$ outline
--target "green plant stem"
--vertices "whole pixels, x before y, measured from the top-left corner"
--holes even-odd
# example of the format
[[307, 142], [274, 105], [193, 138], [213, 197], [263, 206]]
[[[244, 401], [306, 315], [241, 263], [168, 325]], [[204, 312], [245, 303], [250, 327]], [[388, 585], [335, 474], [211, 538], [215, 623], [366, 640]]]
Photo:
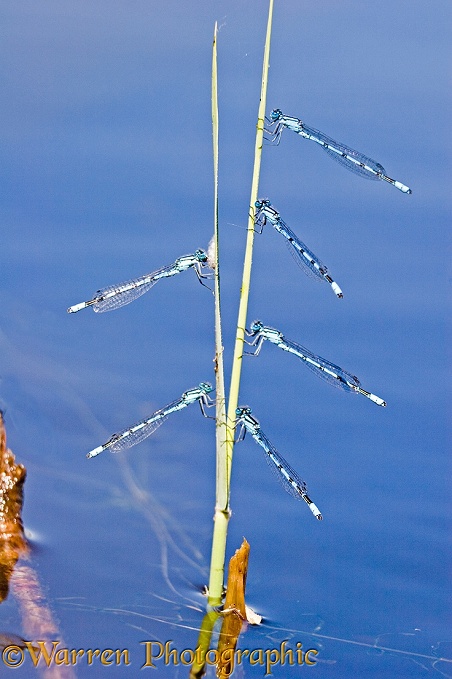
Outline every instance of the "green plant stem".
[[[238, 403], [244, 339], [250, 284], [254, 233], [254, 205], [257, 199], [263, 140], [273, 9], [274, 0], [269, 0], [269, 9], [263, 62], [261, 91], [256, 132], [255, 153], [246, 244], [236, 335], [232, 367], [227, 420], [225, 416], [225, 399], [217, 395], [217, 485], [209, 587], [209, 604], [218, 605], [221, 601], [224, 578], [224, 565], [226, 550], [227, 531], [230, 513], [230, 482], [234, 444], [234, 435], [235, 413]], [[215, 204], [215, 229], [217, 265], [215, 271], [215, 279], [218, 283], [216, 290], [216, 370], [218, 390], [219, 358], [222, 370], [221, 318], [219, 312], [218, 227], [218, 125], [216, 29], [215, 27], [212, 73], [212, 111], [214, 146]], [[224, 406], [219, 407], [220, 400]]]
[[255, 203], [258, 197], [258, 191], [261, 161], [263, 141], [268, 76], [273, 10], [273, 0], [270, 0], [263, 64], [261, 91], [256, 132], [254, 167], [253, 172], [245, 254], [235, 343], [228, 405], [227, 434], [227, 447], [229, 463], [228, 470], [230, 479], [234, 442], [234, 425], [236, 417], [235, 412], [238, 404], [244, 340], [250, 286], [252, 259], [255, 228]]
[[215, 306], [215, 367], [216, 389], [216, 432], [217, 454], [217, 478], [216, 505], [221, 509], [226, 509], [228, 502], [227, 461], [225, 446], [226, 434], [226, 401], [224, 383], [223, 349], [221, 319], [220, 274], [220, 257], [218, 219], [218, 146], [219, 128], [217, 82], [217, 50], [216, 46], [217, 24], [215, 24], [215, 32], [213, 46], [212, 79], [212, 110], [213, 132], [214, 166], [214, 243], [215, 257], [214, 280]]
[[209, 602], [212, 606], [221, 604], [224, 576], [224, 559], [228, 519], [229, 486], [228, 465], [226, 442], [226, 403], [224, 382], [223, 352], [220, 303], [220, 276], [219, 253], [218, 210], [218, 148], [219, 128], [217, 82], [217, 24], [215, 24], [212, 59], [212, 117], [213, 139], [214, 179], [214, 252], [215, 256], [214, 271], [215, 317], [215, 368], [216, 390], [216, 498], [210, 572], [209, 579]]

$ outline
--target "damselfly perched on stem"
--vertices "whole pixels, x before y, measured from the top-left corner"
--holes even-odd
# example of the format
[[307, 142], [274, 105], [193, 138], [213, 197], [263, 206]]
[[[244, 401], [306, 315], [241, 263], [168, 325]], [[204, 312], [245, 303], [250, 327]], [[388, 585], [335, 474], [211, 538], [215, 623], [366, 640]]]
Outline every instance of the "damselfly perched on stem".
[[242, 440], [247, 431], [255, 441], [264, 451], [267, 462], [286, 491], [297, 499], [305, 501], [313, 514], [318, 520], [322, 520], [322, 515], [317, 507], [308, 496], [306, 483], [302, 480], [298, 474], [289, 464], [276, 449], [262, 431], [258, 420], [252, 416], [251, 409], [247, 406], [241, 406], [236, 409], [236, 427], [240, 424], [242, 428], [239, 434], [238, 440]]
[[97, 291], [92, 299], [72, 306], [67, 309], [68, 313], [74, 313], [91, 306], [96, 313], [101, 313], [113, 310], [128, 304], [151, 289], [159, 279], [171, 277], [186, 270], [193, 268], [199, 280], [203, 285], [201, 278], [209, 277], [202, 273], [202, 269], [209, 266], [206, 252], [200, 248], [193, 254], [185, 255], [179, 258], [171, 265], [165, 266], [155, 271], [140, 277], [119, 284], [106, 287]]
[[279, 143], [283, 129], [289, 129], [306, 139], [312, 140], [321, 146], [329, 155], [351, 171], [368, 179], [386, 181], [405, 194], [412, 194], [411, 188], [387, 176], [386, 171], [383, 166], [372, 159], [346, 145], [336, 141], [314, 128], [308, 126], [298, 118], [285, 115], [280, 109], [274, 109], [270, 115], [270, 119], [267, 118], [269, 125], [270, 141]]
[[330, 284], [335, 295], [339, 298], [343, 297], [342, 291], [338, 284], [333, 280], [329, 274], [328, 269], [314, 253], [303, 243], [281, 218], [279, 212], [273, 207], [268, 199], [261, 199], [255, 202], [256, 213], [255, 218], [255, 224], [263, 228], [267, 221], [286, 239], [286, 243], [296, 262], [300, 265], [304, 272], [309, 274], [317, 280], [323, 280]]
[[117, 433], [113, 434], [107, 442], [91, 451], [87, 454], [88, 459], [94, 457], [107, 450], [113, 453], [117, 453], [133, 446], [140, 442], [149, 436], [167, 419], [168, 415], [174, 412], [179, 411], [195, 402], [199, 403], [203, 415], [207, 417], [203, 407], [210, 407], [215, 405], [215, 401], [209, 397], [210, 392], [214, 389], [209, 383], [201, 382], [198, 387], [193, 388], [183, 393], [180, 398], [172, 402], [163, 408], [155, 412], [149, 417], [144, 419], [132, 426]]
[[302, 360], [304, 364], [312, 370], [316, 375], [325, 379], [331, 384], [343, 390], [361, 394], [376, 404], [383, 407], [387, 405], [385, 401], [379, 397], [363, 389], [359, 379], [355, 376], [327, 360], [321, 357], [316, 355], [301, 345], [293, 341], [286, 338], [280, 331], [265, 325], [260, 321], [254, 321], [247, 335], [253, 338], [251, 342], [246, 343], [255, 348], [251, 355], [257, 356], [261, 350], [263, 342], [267, 340], [287, 352], [295, 355]]

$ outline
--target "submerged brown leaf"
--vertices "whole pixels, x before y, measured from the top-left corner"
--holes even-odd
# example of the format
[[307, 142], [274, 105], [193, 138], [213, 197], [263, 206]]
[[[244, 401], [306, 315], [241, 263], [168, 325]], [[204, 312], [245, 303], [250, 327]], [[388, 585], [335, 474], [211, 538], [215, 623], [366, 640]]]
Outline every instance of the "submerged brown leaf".
[[27, 543], [24, 535], [21, 514], [23, 499], [23, 487], [26, 476], [26, 470], [23, 465], [15, 463], [14, 454], [6, 447], [6, 433], [2, 414], [0, 410], [0, 603], [7, 597], [9, 589], [9, 582], [16, 563], [19, 557], [28, 553]]

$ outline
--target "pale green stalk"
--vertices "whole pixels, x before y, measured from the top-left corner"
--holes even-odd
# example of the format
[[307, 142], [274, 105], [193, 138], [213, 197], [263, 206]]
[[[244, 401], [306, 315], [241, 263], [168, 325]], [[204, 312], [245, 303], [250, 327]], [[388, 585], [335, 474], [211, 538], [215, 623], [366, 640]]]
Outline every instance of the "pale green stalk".
[[[250, 283], [254, 234], [254, 205], [257, 199], [263, 140], [273, 8], [274, 0], [270, 0], [263, 64], [261, 92], [258, 114], [255, 147], [255, 155], [243, 273], [230, 387], [228, 414], [226, 421], [223, 375], [220, 308], [218, 254], [218, 125], [216, 27], [213, 48], [212, 81], [212, 111], [214, 150], [215, 204], [215, 246], [216, 257], [215, 280], [215, 318], [216, 352], [215, 362], [217, 386], [217, 481], [216, 502], [209, 586], [209, 604], [218, 605], [221, 601], [224, 577], [227, 530], [230, 513], [229, 499], [230, 495], [230, 481], [234, 443], [234, 431], [235, 413], [238, 403], [243, 348]], [[218, 392], [219, 385], [222, 392]]]
[[273, 0], [270, 0], [263, 64], [261, 92], [259, 107], [256, 133], [254, 166], [252, 182], [245, 255], [238, 316], [236, 338], [233, 359], [228, 408], [228, 425], [227, 448], [229, 464], [228, 473], [230, 478], [234, 444], [234, 431], [235, 413], [238, 403], [245, 331], [250, 284], [253, 248], [255, 229], [255, 203], [258, 197], [258, 190], [263, 140], [269, 63], [273, 8]]
[[220, 605], [224, 579], [224, 561], [229, 513], [228, 509], [229, 495], [229, 485], [228, 464], [226, 444], [226, 402], [224, 384], [223, 351], [220, 306], [220, 279], [219, 256], [218, 211], [218, 129], [217, 60], [217, 24], [215, 24], [212, 63], [212, 115], [213, 137], [214, 177], [214, 250], [215, 254], [214, 275], [215, 309], [215, 367], [216, 389], [216, 500], [209, 583], [209, 604], [214, 605]]

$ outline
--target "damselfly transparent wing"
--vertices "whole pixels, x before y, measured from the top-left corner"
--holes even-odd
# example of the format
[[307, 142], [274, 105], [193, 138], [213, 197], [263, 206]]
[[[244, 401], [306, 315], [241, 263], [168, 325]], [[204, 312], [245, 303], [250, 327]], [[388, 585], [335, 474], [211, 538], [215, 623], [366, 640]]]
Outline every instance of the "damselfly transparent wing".
[[119, 308], [128, 304], [147, 292], [154, 286], [158, 279], [154, 276], [162, 271], [160, 270], [150, 274], [115, 285], [112, 285], [97, 291], [94, 299], [93, 310], [97, 313], [101, 313], [113, 310]]
[[305, 501], [310, 510], [317, 520], [323, 520], [321, 512], [308, 495], [306, 483], [302, 480], [298, 474], [278, 452], [263, 433], [259, 430], [253, 434], [253, 438], [259, 443], [264, 450], [266, 459], [270, 467], [276, 475], [284, 490], [297, 499]]
[[314, 354], [300, 344], [284, 338], [284, 344], [291, 348], [293, 353], [317, 376], [325, 380], [334, 386], [345, 391], [352, 391], [356, 393], [354, 387], [359, 387], [360, 383], [359, 379], [347, 371], [321, 357]]
[[283, 220], [280, 220], [282, 230], [278, 232], [285, 238], [286, 245], [293, 259], [304, 273], [317, 281], [325, 280], [324, 274], [328, 273], [328, 269], [321, 261], [296, 235], [287, 225]]
[[[329, 284], [337, 298], [343, 298], [343, 294], [342, 290], [337, 283], [333, 280], [327, 267], [308, 248], [302, 252], [290, 242], [286, 241], [287, 246], [290, 254], [304, 274], [316, 282], [325, 282]], [[303, 243], [299, 241], [300, 245], [305, 247]]]
[[148, 437], [159, 427], [166, 421], [168, 416], [163, 414], [156, 416], [156, 419], [145, 420], [130, 428], [124, 430], [112, 436], [110, 440], [106, 445], [108, 450], [112, 453], [118, 453], [139, 443]]
[[297, 473], [280, 454], [260, 429], [254, 436], [255, 440], [263, 449], [265, 453], [265, 458], [273, 473], [285, 490], [295, 498], [301, 500], [303, 499], [303, 495], [307, 493], [307, 487], [305, 482], [301, 479]]
[[377, 180], [382, 178], [378, 175], [386, 175], [386, 171], [383, 166], [372, 159], [359, 152], [354, 150], [340, 142], [336, 141], [314, 128], [309, 127], [303, 124], [302, 127], [304, 132], [314, 141], [320, 144], [330, 156], [349, 170], [361, 176], [371, 180]]

